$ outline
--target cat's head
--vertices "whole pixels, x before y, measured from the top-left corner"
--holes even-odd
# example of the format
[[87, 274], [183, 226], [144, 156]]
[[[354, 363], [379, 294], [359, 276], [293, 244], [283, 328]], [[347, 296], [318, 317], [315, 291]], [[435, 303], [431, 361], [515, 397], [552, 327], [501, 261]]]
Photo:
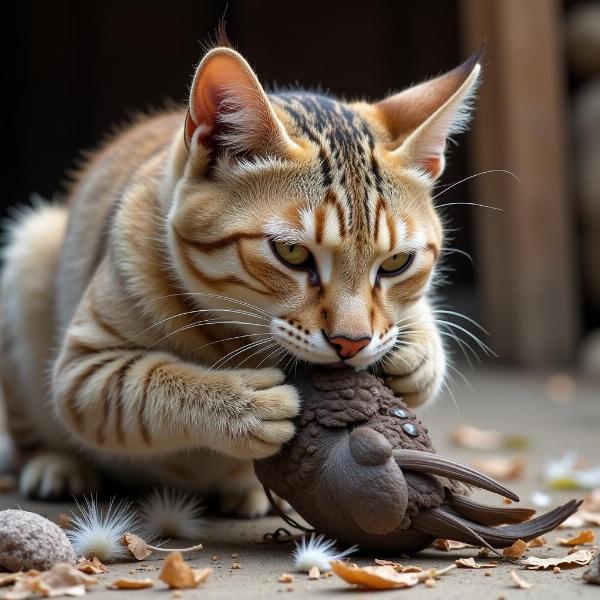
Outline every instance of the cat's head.
[[442, 246], [443, 230], [431, 200], [432, 187], [444, 169], [444, 154], [448, 136], [464, 127], [480, 70], [478, 54], [446, 74], [372, 104], [364, 102], [345, 103], [326, 96], [302, 92], [266, 94], [246, 60], [231, 48], [214, 48], [202, 59], [191, 87], [189, 110], [180, 145], [173, 155], [174, 197], [168, 220], [169, 243], [177, 274], [188, 292], [195, 292], [199, 303], [220, 309], [219, 320], [237, 322], [245, 334], [267, 333], [291, 354], [312, 363], [336, 363], [341, 360], [362, 369], [386, 355], [397, 342], [399, 333], [415, 327], [414, 317], [427, 302], [427, 295]]

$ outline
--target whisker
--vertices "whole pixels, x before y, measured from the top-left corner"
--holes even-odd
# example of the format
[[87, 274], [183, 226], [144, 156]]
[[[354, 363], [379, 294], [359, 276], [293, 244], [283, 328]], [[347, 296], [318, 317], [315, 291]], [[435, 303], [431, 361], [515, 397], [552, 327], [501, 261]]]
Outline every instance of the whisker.
[[431, 312], [435, 314], [440, 313], [453, 315], [463, 319], [467, 321], [472, 324], [483, 332], [487, 335], [489, 335], [489, 333], [486, 329], [473, 319], [463, 314], [456, 311], [447, 310], [441, 309], [433, 309]]
[[273, 342], [272, 338], [268, 338], [259, 340], [245, 344], [239, 348], [234, 349], [217, 360], [211, 365], [207, 371], [208, 373], [215, 369], [222, 368], [224, 364], [225, 364], [240, 354], [257, 346], [259, 346]]
[[[433, 200], [442, 195], [451, 189], [467, 181], [483, 175], [494, 173], [500, 173], [507, 174], [513, 177], [516, 181], [520, 183], [518, 176], [513, 172], [508, 170], [502, 169], [492, 169], [477, 173], [464, 178], [447, 186], [441, 191], [432, 197], [432, 201]], [[441, 208], [440, 206], [435, 208]]]

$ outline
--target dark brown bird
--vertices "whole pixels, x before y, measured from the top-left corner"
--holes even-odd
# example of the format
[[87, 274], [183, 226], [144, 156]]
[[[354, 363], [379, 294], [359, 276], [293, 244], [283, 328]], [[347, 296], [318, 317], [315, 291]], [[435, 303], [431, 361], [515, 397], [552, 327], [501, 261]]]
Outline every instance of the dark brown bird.
[[514, 493], [480, 472], [436, 454], [426, 428], [410, 409], [377, 377], [365, 371], [359, 372], [349, 369], [300, 375], [293, 383], [300, 389], [303, 399], [303, 410], [298, 419], [298, 434], [278, 454], [255, 463], [256, 473], [266, 488], [289, 502], [298, 513], [319, 532], [346, 544], [358, 544], [362, 549], [399, 554], [418, 552], [439, 537], [495, 548], [509, 547], [518, 539], [529, 540], [550, 531], [576, 511], [580, 503], [574, 500], [537, 518], [531, 519], [535, 511], [527, 508], [486, 506], [467, 499], [470, 485], [519, 501]]

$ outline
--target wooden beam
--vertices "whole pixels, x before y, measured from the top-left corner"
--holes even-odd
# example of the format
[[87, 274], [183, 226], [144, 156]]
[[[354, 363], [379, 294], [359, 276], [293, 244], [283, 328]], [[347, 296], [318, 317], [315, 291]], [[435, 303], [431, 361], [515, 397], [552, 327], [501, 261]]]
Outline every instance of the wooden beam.
[[561, 50], [560, 3], [556, 0], [461, 0], [464, 48], [472, 53], [485, 38], [487, 47], [471, 147], [472, 172], [506, 168], [518, 176], [519, 182], [504, 174], [483, 175], [473, 180], [473, 201], [502, 208], [504, 212], [476, 208], [474, 214], [478, 287], [485, 320], [491, 332], [491, 344], [503, 360], [524, 365], [559, 364], [571, 360], [579, 332], [577, 278], [574, 257], [573, 199], [568, 186], [564, 99], [565, 78]]

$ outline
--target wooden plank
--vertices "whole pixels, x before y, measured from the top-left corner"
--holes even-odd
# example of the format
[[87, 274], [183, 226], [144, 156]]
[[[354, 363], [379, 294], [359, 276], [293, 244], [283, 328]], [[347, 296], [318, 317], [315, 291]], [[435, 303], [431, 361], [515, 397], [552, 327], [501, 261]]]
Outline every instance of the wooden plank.
[[474, 201], [503, 208], [504, 213], [474, 208], [477, 272], [484, 319], [491, 332], [491, 343], [503, 360], [524, 365], [546, 365], [563, 363], [571, 359], [579, 333], [578, 304], [573, 239], [574, 235], [572, 198], [568, 186], [564, 100], [564, 70], [560, 50], [560, 3], [556, 0], [462, 0], [465, 49], [474, 50], [485, 38], [488, 44], [484, 65], [484, 75], [473, 132], [471, 158], [472, 172], [506, 168], [517, 174], [520, 183], [502, 174], [484, 175], [473, 180]]

